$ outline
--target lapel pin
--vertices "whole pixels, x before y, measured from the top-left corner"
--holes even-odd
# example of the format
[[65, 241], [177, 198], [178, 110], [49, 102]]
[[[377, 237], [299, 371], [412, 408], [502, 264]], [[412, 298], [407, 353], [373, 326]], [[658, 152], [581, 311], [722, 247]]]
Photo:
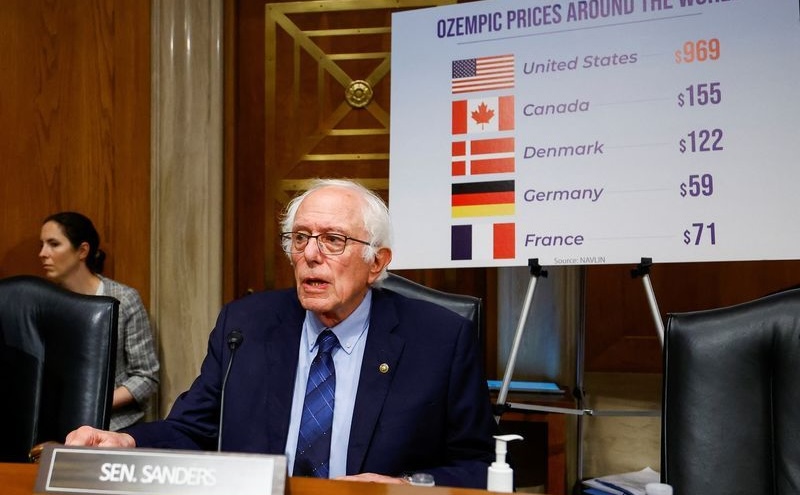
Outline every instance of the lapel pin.
[[389, 365], [386, 363], [381, 363], [378, 368], [379, 372], [383, 374], [384, 374], [388, 373], [389, 369]]

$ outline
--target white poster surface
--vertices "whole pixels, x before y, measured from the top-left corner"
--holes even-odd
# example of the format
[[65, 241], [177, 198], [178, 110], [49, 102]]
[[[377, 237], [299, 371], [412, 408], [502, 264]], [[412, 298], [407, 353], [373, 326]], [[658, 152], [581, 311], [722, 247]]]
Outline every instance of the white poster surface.
[[389, 202], [395, 228], [394, 269], [527, 265], [533, 257], [542, 265], [637, 263], [645, 256], [656, 262], [793, 259], [800, 256], [800, 231], [794, 219], [800, 203], [800, 10], [798, 0], [598, 0], [562, 2], [511, 0], [489, 0], [396, 13], [393, 17], [390, 188]]

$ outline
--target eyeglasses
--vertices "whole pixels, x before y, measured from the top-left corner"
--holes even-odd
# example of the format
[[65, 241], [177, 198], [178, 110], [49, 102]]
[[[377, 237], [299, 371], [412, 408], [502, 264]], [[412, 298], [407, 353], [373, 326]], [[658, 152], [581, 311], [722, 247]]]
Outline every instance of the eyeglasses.
[[304, 252], [310, 239], [316, 239], [318, 248], [321, 253], [327, 255], [339, 255], [344, 252], [348, 241], [352, 241], [366, 245], [372, 245], [368, 242], [340, 234], [332, 233], [321, 233], [316, 235], [300, 232], [285, 232], [280, 234], [282, 247], [284, 251], [291, 254]]

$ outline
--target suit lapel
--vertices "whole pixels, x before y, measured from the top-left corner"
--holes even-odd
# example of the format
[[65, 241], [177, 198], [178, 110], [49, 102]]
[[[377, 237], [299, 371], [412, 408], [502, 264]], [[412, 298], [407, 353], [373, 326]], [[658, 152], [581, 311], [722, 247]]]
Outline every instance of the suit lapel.
[[267, 332], [266, 351], [265, 380], [269, 380], [269, 390], [266, 407], [268, 428], [267, 434], [268, 452], [284, 452], [289, 425], [293, 395], [293, 390], [298, 359], [298, 353], [302, 326], [305, 313], [298, 303], [288, 313], [272, 330]]
[[[395, 306], [383, 290], [374, 290], [370, 318], [370, 322], [354, 408], [347, 458], [347, 474], [355, 474], [361, 472], [365, 457], [392, 381], [393, 376], [404, 346], [404, 340], [393, 333], [399, 322]], [[382, 372], [383, 365], [388, 365], [388, 372]]]

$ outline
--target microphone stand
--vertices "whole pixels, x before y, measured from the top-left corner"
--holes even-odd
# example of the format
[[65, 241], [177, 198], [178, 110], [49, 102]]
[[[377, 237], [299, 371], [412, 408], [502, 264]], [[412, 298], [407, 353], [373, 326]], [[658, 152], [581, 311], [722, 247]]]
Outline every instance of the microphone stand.
[[220, 412], [218, 432], [218, 440], [217, 451], [221, 453], [222, 441], [223, 417], [224, 413], [224, 403], [226, 386], [233, 362], [235, 356], [235, 352], [241, 344], [243, 340], [243, 335], [237, 330], [233, 330], [229, 335], [227, 339], [227, 344], [231, 352], [226, 371], [222, 383], [220, 401]]

